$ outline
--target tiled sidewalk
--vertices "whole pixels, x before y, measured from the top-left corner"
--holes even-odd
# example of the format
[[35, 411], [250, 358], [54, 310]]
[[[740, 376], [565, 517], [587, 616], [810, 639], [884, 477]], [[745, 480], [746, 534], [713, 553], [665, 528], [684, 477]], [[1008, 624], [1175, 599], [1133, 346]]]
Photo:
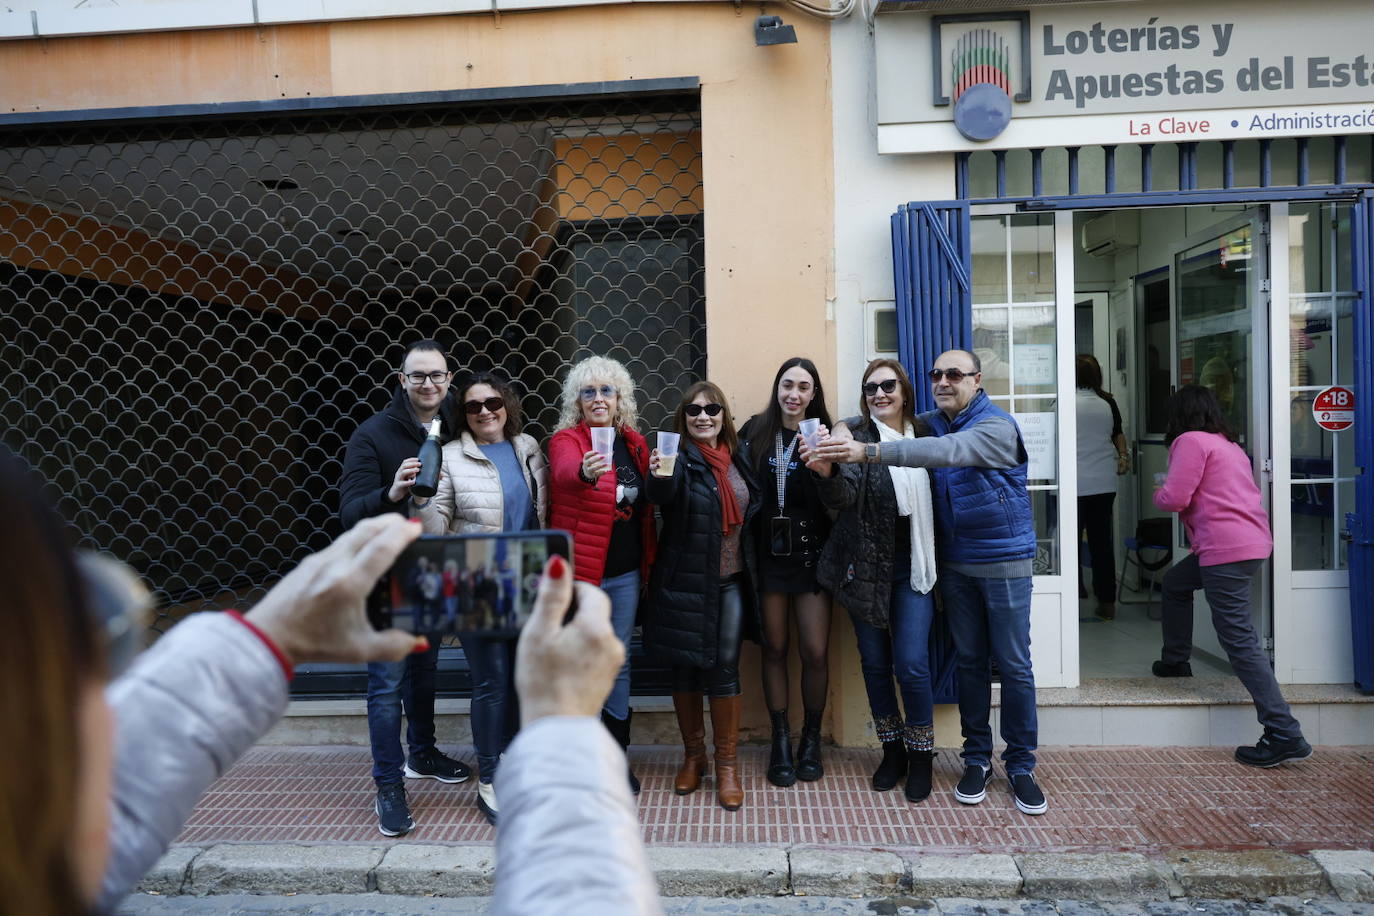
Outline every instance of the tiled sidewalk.
[[[1271, 848], [1300, 852], [1316, 848], [1374, 848], [1374, 748], [1322, 748], [1307, 762], [1262, 771], [1239, 766], [1223, 748], [1065, 748], [1041, 750], [1038, 773], [1051, 805], [1047, 815], [1031, 818], [1016, 811], [1000, 774], [991, 782], [988, 800], [975, 808], [957, 804], [950, 793], [961, 769], [956, 751], [938, 752], [934, 794], [918, 806], [905, 802], [900, 789], [878, 794], [867, 786], [877, 751], [827, 749], [825, 779], [780, 790], [765, 781], [766, 748], [740, 748], [746, 805], [733, 813], [716, 806], [710, 778], [694, 796], [675, 797], [670, 786], [680, 750], [666, 747], [634, 747], [630, 754], [644, 786], [638, 806], [647, 843], [670, 845], [731, 844], [857, 848], [917, 847], [924, 852], [1150, 852], [1183, 847], [1220, 849]], [[177, 842], [207, 846], [219, 842], [366, 844], [391, 843], [375, 829], [369, 750], [355, 747], [263, 747], [253, 749], [208, 791]], [[475, 779], [453, 787], [426, 780], [407, 782], [416, 829], [404, 839], [429, 844], [488, 844], [495, 834], [475, 808]]]

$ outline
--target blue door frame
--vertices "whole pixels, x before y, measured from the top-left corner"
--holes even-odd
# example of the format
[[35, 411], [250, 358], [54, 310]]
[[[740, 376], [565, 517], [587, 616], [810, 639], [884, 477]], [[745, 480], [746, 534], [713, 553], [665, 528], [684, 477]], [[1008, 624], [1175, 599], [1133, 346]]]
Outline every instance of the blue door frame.
[[[1354, 200], [1353, 267], [1357, 297], [1353, 322], [1356, 402], [1355, 457], [1357, 467], [1355, 511], [1346, 516], [1354, 676], [1357, 687], [1374, 694], [1374, 532], [1374, 190], [1363, 184], [1318, 187], [1168, 191], [977, 201], [984, 204], [1013, 202], [1023, 211], [1297, 201]], [[950, 348], [969, 349], [972, 337], [970, 200], [916, 203], [900, 206], [891, 221], [900, 360], [914, 378], [919, 378], [941, 352]], [[932, 632], [931, 662], [937, 702], [950, 702], [954, 695], [953, 652], [946, 633]], [[928, 386], [916, 385], [918, 410], [934, 409]]]
[[[912, 203], [901, 206], [891, 218], [891, 227], [900, 361], [914, 381], [917, 412], [935, 409], [930, 386], [920, 382], [939, 354], [950, 349], [970, 349], [972, 338], [971, 227], [969, 203], [965, 201]], [[946, 614], [936, 614], [929, 635], [929, 661], [935, 703], [956, 703], [957, 660]]]
[[1355, 512], [1346, 516], [1355, 684], [1365, 693], [1374, 693], [1374, 517], [1374, 199], [1367, 191], [1353, 209], [1354, 282], [1357, 295], [1353, 319], [1356, 410], [1353, 430], [1357, 471], [1355, 490]]

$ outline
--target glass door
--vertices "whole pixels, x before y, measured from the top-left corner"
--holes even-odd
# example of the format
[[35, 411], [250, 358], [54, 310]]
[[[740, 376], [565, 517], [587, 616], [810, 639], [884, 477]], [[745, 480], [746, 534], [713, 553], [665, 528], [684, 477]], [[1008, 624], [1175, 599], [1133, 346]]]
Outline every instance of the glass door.
[[[1174, 376], [1176, 386], [1196, 384], [1213, 390], [1241, 446], [1251, 458], [1266, 510], [1270, 512], [1267, 325], [1268, 305], [1268, 256], [1263, 212], [1257, 209], [1241, 219], [1206, 230], [1202, 237], [1189, 238], [1177, 249], [1172, 266], [1174, 333]], [[1254, 612], [1256, 628], [1271, 651], [1270, 564], [1266, 563], [1255, 588]], [[1196, 647], [1225, 656], [1216, 640], [1204, 597], [1197, 595]], [[1187, 549], [1180, 525], [1175, 524], [1176, 546]]]
[[1065, 563], [1072, 574], [1076, 549], [1064, 559], [1064, 536], [1076, 533], [1074, 411], [1061, 411], [1061, 392], [1073, 390], [1073, 360], [1060, 355], [1073, 352], [1074, 317], [1072, 212], [1052, 214], [986, 213], [973, 215], [971, 222], [972, 350], [981, 363], [982, 386], [990, 400], [1016, 417], [1028, 454], [1028, 478], [1037, 546], [1034, 560], [1031, 617], [1032, 658], [1037, 687], [1078, 686], [1078, 658], [1076, 576], [1064, 574]]

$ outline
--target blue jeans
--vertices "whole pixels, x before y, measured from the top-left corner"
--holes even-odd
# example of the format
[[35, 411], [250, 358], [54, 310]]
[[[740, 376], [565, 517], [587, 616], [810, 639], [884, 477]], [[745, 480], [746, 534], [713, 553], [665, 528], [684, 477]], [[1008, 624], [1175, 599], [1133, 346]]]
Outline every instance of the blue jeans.
[[1030, 611], [1032, 578], [975, 578], [942, 566], [938, 575], [958, 659], [958, 680], [959, 706], [964, 747], [962, 756], [966, 764], [990, 765], [992, 756], [990, 660], [996, 659], [1001, 679], [1001, 735], [1007, 746], [1002, 755], [1008, 777], [1034, 771], [1038, 734], [1035, 688], [1030, 655]]
[[626, 650], [625, 662], [614, 683], [604, 706], [605, 712], [617, 719], [624, 719], [629, 715], [630, 685], [630, 666], [629, 649], [635, 623], [640, 592], [641, 573], [637, 570], [602, 580], [600, 587], [605, 591], [611, 601], [611, 622], [616, 635], [624, 645]]
[[479, 780], [484, 783], [492, 783], [500, 757], [518, 729], [518, 701], [514, 686], [514, 663], [516, 640], [508, 638], [486, 638], [470, 633], [459, 637], [469, 664], [472, 688], [470, 718], [479, 771]]
[[400, 740], [400, 723], [403, 705], [407, 723], [407, 742], [412, 756], [435, 747], [434, 703], [435, 699], [435, 677], [440, 640], [433, 636], [429, 651], [392, 663], [372, 663], [368, 665], [367, 713], [373, 760], [373, 779], [378, 786], [401, 781], [405, 755]]
[[906, 580], [892, 582], [888, 629], [881, 629], [851, 615], [861, 658], [861, 670], [874, 723], [901, 719], [893, 683], [894, 675], [901, 692], [906, 726], [929, 727], [933, 724], [933, 702], [929, 658], [929, 634], [934, 610], [933, 595], [917, 593]]

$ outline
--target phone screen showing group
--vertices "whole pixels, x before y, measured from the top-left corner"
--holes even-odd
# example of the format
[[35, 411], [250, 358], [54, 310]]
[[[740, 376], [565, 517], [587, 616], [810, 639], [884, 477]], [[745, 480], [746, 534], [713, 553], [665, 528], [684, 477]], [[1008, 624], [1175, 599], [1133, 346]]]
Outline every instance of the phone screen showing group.
[[424, 536], [408, 547], [379, 582], [369, 602], [369, 618], [377, 629], [392, 627], [423, 634], [471, 633], [495, 636], [517, 635], [533, 608], [540, 578], [549, 557], [555, 553], [570, 559], [568, 534], [556, 531], [536, 531], [505, 534]]

